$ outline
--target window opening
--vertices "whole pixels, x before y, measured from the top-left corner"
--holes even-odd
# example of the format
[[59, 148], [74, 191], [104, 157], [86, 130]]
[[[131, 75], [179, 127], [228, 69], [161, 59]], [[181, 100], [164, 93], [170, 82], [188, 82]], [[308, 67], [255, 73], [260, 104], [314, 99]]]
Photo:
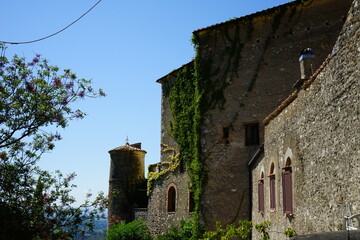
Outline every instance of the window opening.
[[245, 127], [245, 144], [246, 146], [251, 145], [258, 145], [260, 141], [259, 140], [259, 124], [257, 123], [253, 123], [251, 124], [246, 124]]
[[175, 212], [176, 208], [176, 190], [174, 186], [172, 186], [168, 189], [167, 202], [167, 211], [170, 212]]
[[182, 173], [186, 172], [186, 164], [185, 160], [181, 158], [180, 161], [180, 172]]
[[264, 213], [265, 209], [264, 204], [264, 174], [262, 171], [261, 176], [260, 180], [259, 178], [258, 187], [258, 209], [259, 213]]
[[229, 138], [230, 131], [230, 127], [224, 127], [223, 130], [223, 139], [225, 143], [225, 144], [229, 144], [230, 143]]
[[270, 172], [269, 178], [270, 178], [269, 184], [270, 194], [270, 210], [275, 210], [276, 208], [276, 201], [275, 194], [276, 196], [275, 181], [275, 176], [274, 167], [274, 163], [271, 163]]
[[286, 214], [292, 214], [293, 212], [293, 203], [292, 182], [292, 173], [291, 160], [292, 159], [288, 158], [285, 166], [282, 170], [282, 177], [283, 197], [283, 212]]
[[195, 203], [194, 196], [193, 192], [189, 192], [189, 212], [193, 212], [195, 208]]

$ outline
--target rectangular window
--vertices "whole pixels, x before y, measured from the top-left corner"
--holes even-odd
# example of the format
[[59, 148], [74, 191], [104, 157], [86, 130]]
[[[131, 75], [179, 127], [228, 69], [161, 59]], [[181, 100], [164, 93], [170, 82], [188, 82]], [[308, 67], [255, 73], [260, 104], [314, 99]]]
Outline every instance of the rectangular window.
[[291, 167], [289, 168], [284, 168], [282, 174], [282, 178], [283, 196], [283, 209], [284, 213], [288, 214], [292, 214], [293, 213], [292, 194], [292, 182]]
[[186, 172], [186, 164], [185, 160], [181, 158], [180, 161], [180, 172], [182, 173]]
[[245, 144], [246, 146], [253, 145], [259, 145], [260, 142], [259, 137], [259, 124], [257, 123], [252, 123], [250, 124], [246, 124], [245, 127]]
[[259, 213], [264, 213], [264, 208], [265, 210], [264, 203], [264, 181], [262, 180], [260, 180], [258, 184], [258, 207]]
[[271, 175], [273, 176], [270, 176], [270, 210], [275, 210], [276, 208], [276, 203], [275, 192], [276, 194], [275, 189], [275, 175]]
[[195, 208], [195, 203], [194, 196], [193, 192], [189, 192], [189, 212], [193, 212]]

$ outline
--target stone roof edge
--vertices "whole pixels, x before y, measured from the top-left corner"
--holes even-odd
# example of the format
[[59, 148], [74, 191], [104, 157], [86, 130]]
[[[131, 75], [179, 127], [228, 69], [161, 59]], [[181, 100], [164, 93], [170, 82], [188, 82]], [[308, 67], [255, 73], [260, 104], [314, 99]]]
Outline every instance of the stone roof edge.
[[253, 13], [240, 17], [234, 19], [219, 23], [211, 25], [210, 26], [194, 30], [193, 33], [194, 34], [195, 34], [202, 31], [207, 30], [221, 26], [228, 24], [235, 23], [233, 22], [238, 22], [252, 18], [260, 16], [266, 16], [264, 15], [270, 14], [274, 12], [278, 9], [282, 7], [286, 7], [296, 5], [303, 4], [307, 2], [311, 2], [314, 0], [295, 0], [287, 3], [276, 6], [263, 10]]
[[134, 151], [138, 151], [148, 153], [144, 150], [140, 149], [128, 144], [126, 144], [126, 145], [118, 147], [108, 151], [110, 153], [117, 151], [130, 151], [130, 152]]
[[[236, 22], [245, 20], [249, 18], [253, 18], [259, 16], [261, 16], [275, 12], [278, 8], [288, 6], [303, 4], [307, 2], [311, 2], [314, 0], [296, 0], [283, 4], [270, 8], [250, 14], [231, 20], [219, 23], [203, 28], [198, 29], [193, 31], [193, 35], [204, 30], [206, 30], [228, 24]], [[162, 77], [155, 81], [158, 83], [162, 83], [171, 75], [177, 72], [184, 67], [194, 62], [194, 60], [191, 60], [191, 61], [185, 64], [174, 70]]]
[[[292, 94], [287, 97], [278, 107], [263, 120], [263, 123], [265, 126], [269, 124], [271, 120], [272, 120], [276, 117], [288, 106], [298, 97], [299, 90], [295, 90]], [[333, 54], [329, 54], [328, 56], [322, 64], [314, 73], [309, 79], [304, 82], [301, 88], [305, 90], [314, 82], [317, 77], [325, 68], [333, 57], [334, 56]]]
[[162, 77], [155, 81], [158, 83], [162, 83], [166, 80], [167, 80], [169, 76], [176, 73], [185, 67], [191, 64], [193, 64], [194, 60], [191, 60], [191, 61], [185, 64], [184, 64], [178, 68], [174, 70]]
[[248, 163], [248, 167], [251, 167], [253, 164], [259, 157], [264, 151], [264, 144], [261, 144], [257, 150], [251, 158], [249, 162]]

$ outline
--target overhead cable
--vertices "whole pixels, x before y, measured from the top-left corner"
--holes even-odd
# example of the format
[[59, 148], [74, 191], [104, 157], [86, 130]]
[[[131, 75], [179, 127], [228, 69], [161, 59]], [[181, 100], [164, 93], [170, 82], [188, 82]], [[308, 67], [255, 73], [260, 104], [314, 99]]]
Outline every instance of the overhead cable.
[[29, 41], [19, 42], [18, 42], [0, 41], [0, 43], [9, 44], [27, 44], [36, 42], [41, 41], [54, 36], [64, 31], [71, 26], [77, 22], [86, 15], [98, 5], [102, 0], [97, 1], [92, 7], [78, 18], [72, 22], [62, 29], [54, 33], [44, 37], [37, 39]]

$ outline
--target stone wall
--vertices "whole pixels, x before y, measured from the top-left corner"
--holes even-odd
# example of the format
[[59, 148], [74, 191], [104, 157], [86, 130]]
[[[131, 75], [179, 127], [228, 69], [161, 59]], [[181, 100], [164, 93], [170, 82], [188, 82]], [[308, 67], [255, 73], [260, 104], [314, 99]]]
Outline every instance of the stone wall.
[[[181, 220], [189, 218], [191, 213], [189, 211], [189, 179], [186, 172], [181, 173], [179, 167], [173, 171], [167, 173], [154, 182], [149, 196], [149, 200], [147, 218], [147, 223], [152, 233], [156, 235], [163, 233], [173, 225], [179, 224]], [[169, 92], [176, 78], [177, 71], [175, 71], [170, 74], [157, 81], [162, 84], [161, 128], [161, 143], [162, 147], [161, 160], [160, 164], [171, 161], [169, 157], [178, 154], [178, 145], [170, 133], [170, 124], [173, 120], [171, 113], [168, 97]], [[169, 212], [167, 208], [167, 198], [169, 186], [174, 186], [176, 190], [176, 199], [175, 212]], [[158, 172], [165, 169], [162, 167], [156, 167], [155, 164], [153, 170]], [[162, 151], [166, 148], [170, 148], [173, 151]], [[164, 165], [165, 168], [170, 166]]]
[[145, 221], [147, 221], [147, 208], [135, 208], [134, 211], [134, 219], [140, 219], [140, 218], [144, 220]]
[[[297, 98], [271, 120], [265, 130], [265, 159], [260, 159], [253, 166], [252, 176], [253, 188], [253, 208], [252, 215], [253, 221], [257, 223], [269, 220], [272, 224], [270, 228], [271, 239], [286, 239], [283, 233], [286, 228], [293, 228], [300, 234], [316, 232], [341, 230], [344, 216], [360, 213], [360, 183], [359, 179], [360, 169], [360, 78], [360, 0], [355, 0], [341, 34], [334, 48], [332, 58], [321, 72], [318, 72], [316, 78], [311, 78], [307, 88], [299, 92]], [[287, 215], [283, 213], [281, 171], [285, 166], [285, 162], [289, 158], [291, 159], [293, 186], [293, 215]], [[275, 164], [276, 184], [276, 211], [269, 211], [269, 172], [271, 163]], [[257, 183], [263, 170], [265, 174], [265, 213], [261, 215], [258, 211]], [[258, 236], [254, 234], [253, 238], [258, 240]]]
[[[317, 57], [314, 63], [314, 69], [318, 68], [331, 51], [343, 25], [352, 0], [299, 0], [287, 4], [237, 19], [195, 31], [194, 35], [199, 43], [198, 54], [200, 67], [199, 71], [202, 79], [205, 92], [204, 114], [201, 129], [202, 158], [207, 176], [207, 180], [201, 202], [201, 217], [208, 229], [215, 228], [215, 221], [220, 221], [225, 225], [243, 219], [251, 219], [251, 184], [248, 163], [254, 153], [264, 141], [263, 137], [264, 133], [262, 120], [269, 114], [293, 91], [292, 86], [300, 76], [298, 58], [301, 50], [309, 47], [313, 49]], [[183, 218], [188, 217], [189, 213], [185, 203], [188, 198], [188, 174], [175, 171], [156, 181], [149, 199], [148, 214], [148, 221], [151, 231], [158, 233], [163, 232], [170, 224], [177, 223]], [[158, 81], [162, 84], [162, 107], [161, 138], [162, 143], [177, 150], [177, 144], [169, 133], [172, 118], [167, 96], [178, 71], [174, 71]], [[166, 212], [166, 197], [169, 184], [178, 186], [179, 207], [175, 214]], [[257, 144], [247, 145], [245, 141], [245, 125], [258, 122], [260, 139]], [[169, 156], [164, 152], [160, 158], [163, 163]]]
[[251, 211], [251, 205], [250, 178], [247, 164], [258, 145], [247, 146], [245, 142], [245, 125], [251, 123], [260, 123], [260, 140], [259, 144], [263, 143], [263, 129], [262, 120], [276, 108], [293, 90], [292, 86], [300, 78], [300, 70], [298, 59], [301, 50], [308, 47], [312, 48], [317, 56], [314, 63], [314, 69], [319, 67], [326, 57], [330, 53], [344, 23], [345, 17], [350, 7], [351, 0], [317, 0], [315, 1], [297, 1], [235, 20], [220, 24], [193, 32], [199, 41], [201, 73], [207, 88], [206, 99], [208, 108], [204, 116], [204, 122], [202, 126], [202, 138], [203, 159], [208, 176], [208, 180], [204, 190], [202, 205], [202, 212], [204, 221], [209, 228], [213, 228], [216, 221], [221, 221], [224, 225], [235, 222], [241, 219], [250, 219]]
[[134, 220], [133, 215], [133, 207], [137, 205], [142, 207], [147, 204], [147, 198], [144, 192], [140, 192], [138, 188], [145, 182], [144, 167], [144, 162], [146, 151], [141, 150], [141, 143], [130, 145], [127, 143], [126, 145], [113, 149], [109, 151], [111, 159], [110, 164], [109, 189], [109, 201], [108, 222], [109, 226], [115, 218], [119, 217], [128, 222]]
[[[189, 210], [189, 183], [187, 174], [176, 171], [168, 174], [159, 180], [155, 182], [151, 193], [149, 199], [148, 213], [147, 218], [147, 222], [148, 226], [152, 233], [156, 235], [163, 233], [173, 225], [179, 224], [181, 220], [187, 219], [191, 216], [191, 212]], [[174, 186], [176, 190], [176, 203], [174, 212], [169, 212], [167, 208], [167, 196], [168, 190], [170, 186]]]

